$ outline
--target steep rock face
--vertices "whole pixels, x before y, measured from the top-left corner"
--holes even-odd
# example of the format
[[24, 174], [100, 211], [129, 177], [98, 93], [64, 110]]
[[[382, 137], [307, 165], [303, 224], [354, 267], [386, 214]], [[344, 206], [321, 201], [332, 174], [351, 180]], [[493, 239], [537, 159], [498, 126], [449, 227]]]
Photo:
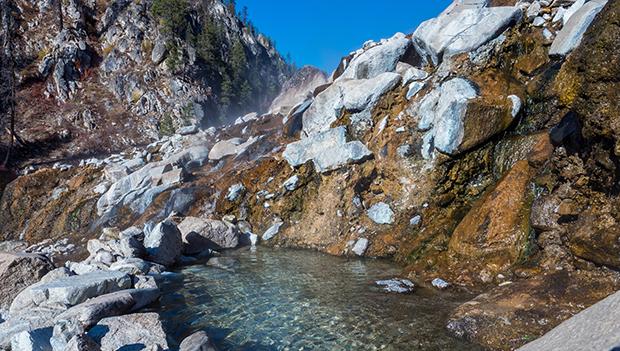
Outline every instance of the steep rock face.
[[[174, 133], [175, 129], [187, 125], [203, 127], [218, 125], [237, 114], [266, 110], [292, 69], [281, 57], [270, 41], [247, 23], [243, 23], [231, 9], [218, 0], [201, 1], [157, 0], [140, 1], [120, 0], [101, 3], [72, 1], [62, 6], [64, 22], [59, 19], [55, 2], [33, 2], [17, 0], [13, 13], [16, 25], [12, 30], [15, 46], [11, 53], [17, 64], [18, 86], [18, 129], [24, 138], [31, 141], [58, 142], [49, 152], [58, 156], [81, 153], [92, 154], [121, 150], [130, 145], [144, 144], [162, 135]], [[37, 105], [22, 103], [33, 99], [40, 101]], [[168, 2], [171, 7], [161, 10]]]

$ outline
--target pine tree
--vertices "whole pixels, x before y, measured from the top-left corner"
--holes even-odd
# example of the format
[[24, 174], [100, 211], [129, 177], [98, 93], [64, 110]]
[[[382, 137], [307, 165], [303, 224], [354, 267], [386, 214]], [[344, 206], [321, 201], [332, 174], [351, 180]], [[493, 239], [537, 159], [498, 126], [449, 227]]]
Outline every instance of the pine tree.
[[224, 74], [222, 78], [220, 102], [223, 114], [227, 114], [232, 104], [234, 96], [234, 89], [233, 84], [230, 78], [227, 74]]
[[229, 0], [228, 3], [228, 8], [230, 13], [234, 15], [236, 14], [236, 0]]
[[173, 34], [180, 35], [187, 29], [188, 23], [186, 18], [188, 13], [189, 5], [186, 0], [154, 0], [151, 10], [154, 16], [158, 17], [161, 23], [164, 27], [164, 31]]

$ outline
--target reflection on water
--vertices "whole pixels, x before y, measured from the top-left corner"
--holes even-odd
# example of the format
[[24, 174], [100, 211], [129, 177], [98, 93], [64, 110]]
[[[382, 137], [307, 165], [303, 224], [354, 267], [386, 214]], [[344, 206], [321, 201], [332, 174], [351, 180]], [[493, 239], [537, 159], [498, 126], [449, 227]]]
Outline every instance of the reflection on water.
[[401, 269], [388, 262], [373, 260], [349, 260], [313, 252], [292, 250], [277, 250], [260, 247], [256, 250], [241, 250], [228, 253], [219, 260], [218, 267], [202, 265], [186, 267], [180, 270], [181, 276], [161, 284], [164, 293], [161, 302], [162, 318], [169, 333], [180, 339], [198, 330], [206, 330], [221, 350], [475, 350], [474, 346], [452, 338], [445, 331], [444, 326], [447, 314], [463, 300], [443, 293], [419, 289], [412, 295], [387, 294], [373, 284], [374, 280], [396, 276]]

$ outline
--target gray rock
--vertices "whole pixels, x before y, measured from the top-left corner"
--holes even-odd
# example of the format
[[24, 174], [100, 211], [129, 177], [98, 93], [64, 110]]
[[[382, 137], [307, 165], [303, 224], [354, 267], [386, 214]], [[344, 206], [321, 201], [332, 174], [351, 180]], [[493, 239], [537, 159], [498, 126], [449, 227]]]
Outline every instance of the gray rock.
[[152, 264], [146, 261], [139, 258], [124, 258], [110, 265], [109, 269], [122, 272], [127, 274], [136, 275], [143, 274], [147, 274], [151, 271]]
[[178, 226], [181, 233], [184, 247], [183, 252], [188, 255], [198, 254], [210, 249], [215, 250], [236, 248], [239, 244], [239, 232], [235, 226], [229, 223], [222, 221], [192, 217], [186, 217]]
[[179, 351], [218, 351], [212, 343], [205, 331], [199, 331], [189, 336], [182, 341], [179, 348]]
[[0, 252], [13, 253], [22, 252], [28, 247], [28, 243], [26, 241], [16, 240], [6, 240], [8, 241], [4, 241], [0, 242]]
[[167, 220], [158, 224], [150, 231], [146, 233], [144, 243], [148, 259], [154, 262], [167, 266], [173, 265], [181, 255], [183, 250], [183, 242], [181, 233], [175, 224], [171, 220]]
[[337, 81], [325, 90], [316, 96], [312, 104], [305, 112], [303, 116], [303, 132], [309, 136], [328, 130], [333, 122], [337, 120], [343, 109], [354, 112], [359, 116], [368, 116], [364, 118], [359, 117], [365, 124], [372, 123], [370, 120], [370, 112], [374, 107], [379, 99], [387, 92], [393, 88], [400, 82], [401, 78], [400, 74], [387, 72], [379, 75], [370, 79], [358, 79], [354, 80], [342, 79]]
[[22, 332], [34, 332], [41, 329], [47, 329], [46, 333], [51, 337], [52, 333], [53, 321], [56, 316], [63, 311], [62, 309], [44, 308], [35, 308], [22, 311], [25, 313], [12, 313], [10, 318], [0, 325], [0, 349], [9, 349], [14, 336]]
[[424, 83], [420, 82], [413, 82], [409, 84], [408, 90], [406, 96], [407, 99], [409, 100], [415, 96], [416, 96], [419, 91], [424, 87]]
[[384, 290], [388, 292], [401, 293], [411, 293], [415, 287], [414, 283], [409, 280], [405, 279], [397, 278], [392, 278], [394, 279], [376, 281], [376, 284], [383, 287]]
[[620, 325], [618, 321], [620, 317], [620, 291], [601, 301], [575, 315], [562, 323], [540, 338], [529, 343], [517, 350], [522, 351], [536, 351], [541, 350], [552, 351], [575, 350], [616, 350], [620, 345]]
[[278, 234], [280, 229], [283, 224], [283, 223], [280, 219], [276, 220], [274, 224], [264, 232], [262, 236], [262, 240], [266, 240], [267, 241], [271, 239], [276, 235]]
[[413, 147], [409, 144], [403, 144], [397, 148], [397, 154], [402, 158], [406, 158], [412, 155], [413, 153]]
[[355, 243], [352, 249], [353, 252], [358, 256], [363, 256], [365, 253], [369, 245], [369, 243], [368, 239], [364, 238], [359, 238]]
[[297, 175], [293, 175], [284, 182], [282, 186], [288, 191], [293, 191], [298, 188], [299, 178]]
[[541, 5], [539, 1], [535, 1], [531, 3], [526, 12], [526, 16], [528, 20], [531, 20], [538, 16], [541, 10]]
[[236, 201], [246, 190], [246, 188], [240, 182], [229, 187], [228, 192], [226, 196], [227, 199], [232, 202]]
[[283, 156], [291, 166], [296, 167], [312, 160], [317, 171], [322, 173], [337, 169], [348, 164], [353, 163], [361, 162], [369, 158], [372, 154], [364, 144], [359, 141], [355, 141], [347, 142], [346, 131], [346, 127], [341, 126], [314, 135], [293, 143], [287, 145], [285, 150]]
[[566, 56], [575, 48], [580, 44], [584, 34], [596, 16], [603, 8], [607, 1], [604, 0], [588, 1], [574, 13], [566, 23], [562, 29], [557, 35], [552, 44], [549, 50], [549, 55], [554, 56]]
[[43, 276], [39, 282], [42, 283], [47, 283], [74, 275], [71, 271], [71, 270], [66, 267], [61, 267], [50, 271], [50, 272]]
[[22, 331], [14, 335], [11, 341], [11, 351], [52, 351], [52, 347], [50, 343], [50, 339], [52, 335], [52, 328], [42, 328], [29, 331]]
[[413, 35], [414, 44], [422, 56], [427, 56], [434, 64], [438, 64], [442, 59], [461, 53], [469, 52], [474, 50], [495, 38], [505, 30], [518, 21], [522, 13], [519, 7], [506, 7], [458, 8], [450, 7], [438, 17], [424, 22], [417, 28]]
[[546, 22], [544, 18], [540, 17], [537, 17], [533, 20], [532, 24], [533, 26], [538, 27], [542, 27]]
[[65, 309], [83, 302], [89, 298], [112, 292], [129, 288], [131, 285], [131, 280], [129, 276], [123, 273], [114, 271], [100, 271], [81, 275], [77, 275], [59, 279], [48, 283], [38, 283], [30, 286], [20, 293], [14, 300], [11, 305], [9, 310], [11, 315], [16, 314], [35, 307], [52, 307]]
[[395, 71], [398, 62], [412, 43], [407, 39], [403, 33], [396, 33], [393, 37], [386, 40], [381, 43], [366, 50], [352, 59], [343, 73], [338, 79], [366, 79], [373, 78], [383, 73]]
[[374, 222], [378, 224], [392, 224], [394, 221], [394, 213], [388, 204], [380, 202], [375, 204], [368, 209], [367, 212], [368, 217]]
[[222, 159], [228, 156], [238, 155], [244, 152], [251, 146], [259, 140], [260, 140], [260, 137], [250, 137], [247, 141], [243, 142], [240, 138], [234, 138], [226, 140], [220, 141], [216, 143], [210, 151], [208, 157], [210, 160], [217, 161]]
[[98, 323], [101, 319], [109, 317], [116, 316], [136, 311], [156, 301], [160, 295], [159, 289], [129, 289], [114, 292], [96, 297], [70, 308], [55, 318], [55, 322], [64, 321], [68, 321], [71, 323], [79, 323], [82, 327], [86, 329]]
[[166, 40], [160, 37], [158, 37], [158, 38], [155, 42], [151, 55], [151, 61], [156, 64], [158, 64], [162, 62], [167, 52], [166, 44]]
[[195, 125], [191, 125], [189, 126], [185, 126], [178, 129], [176, 133], [183, 136], [187, 135], [196, 134], [198, 131], [198, 127]]
[[183, 172], [203, 166], [208, 160], [209, 149], [204, 146], [193, 146], [176, 153], [162, 161], [150, 163], [113, 183], [109, 188], [99, 199], [97, 203], [97, 212], [100, 217], [107, 213], [113, 215], [114, 211], [127, 206], [139, 214], [143, 213], [151, 204], [158, 195], [174, 186], [183, 180]]
[[29, 286], [37, 282], [49, 272], [54, 269], [54, 265], [46, 256], [38, 254], [16, 253], [6, 253], [0, 252], [0, 280], [2, 287], [0, 290], [0, 309], [6, 309], [20, 292]]
[[85, 334], [75, 335], [67, 344], [64, 351], [100, 351], [99, 345], [91, 338]]
[[160, 347], [164, 350], [168, 350], [169, 346], [166, 340], [166, 335], [157, 313], [137, 313], [135, 314], [106, 318], [102, 320], [96, 325], [88, 331], [88, 335], [96, 341], [101, 347], [101, 351], [113, 351], [129, 349], [142, 350], [154, 347]]

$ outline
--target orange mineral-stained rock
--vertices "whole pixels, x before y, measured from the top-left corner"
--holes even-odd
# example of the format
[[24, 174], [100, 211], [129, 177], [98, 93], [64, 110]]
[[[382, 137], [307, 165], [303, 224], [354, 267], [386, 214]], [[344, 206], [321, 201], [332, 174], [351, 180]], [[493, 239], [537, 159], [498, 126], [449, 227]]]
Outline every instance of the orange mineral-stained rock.
[[449, 249], [458, 256], [478, 267], [480, 271], [490, 274], [501, 272], [515, 263], [521, 255], [527, 240], [529, 229], [528, 211], [529, 193], [528, 186], [534, 172], [527, 161], [523, 160], [516, 163], [513, 167], [500, 181], [495, 188], [482, 197], [472, 208], [455, 229], [449, 243]]

